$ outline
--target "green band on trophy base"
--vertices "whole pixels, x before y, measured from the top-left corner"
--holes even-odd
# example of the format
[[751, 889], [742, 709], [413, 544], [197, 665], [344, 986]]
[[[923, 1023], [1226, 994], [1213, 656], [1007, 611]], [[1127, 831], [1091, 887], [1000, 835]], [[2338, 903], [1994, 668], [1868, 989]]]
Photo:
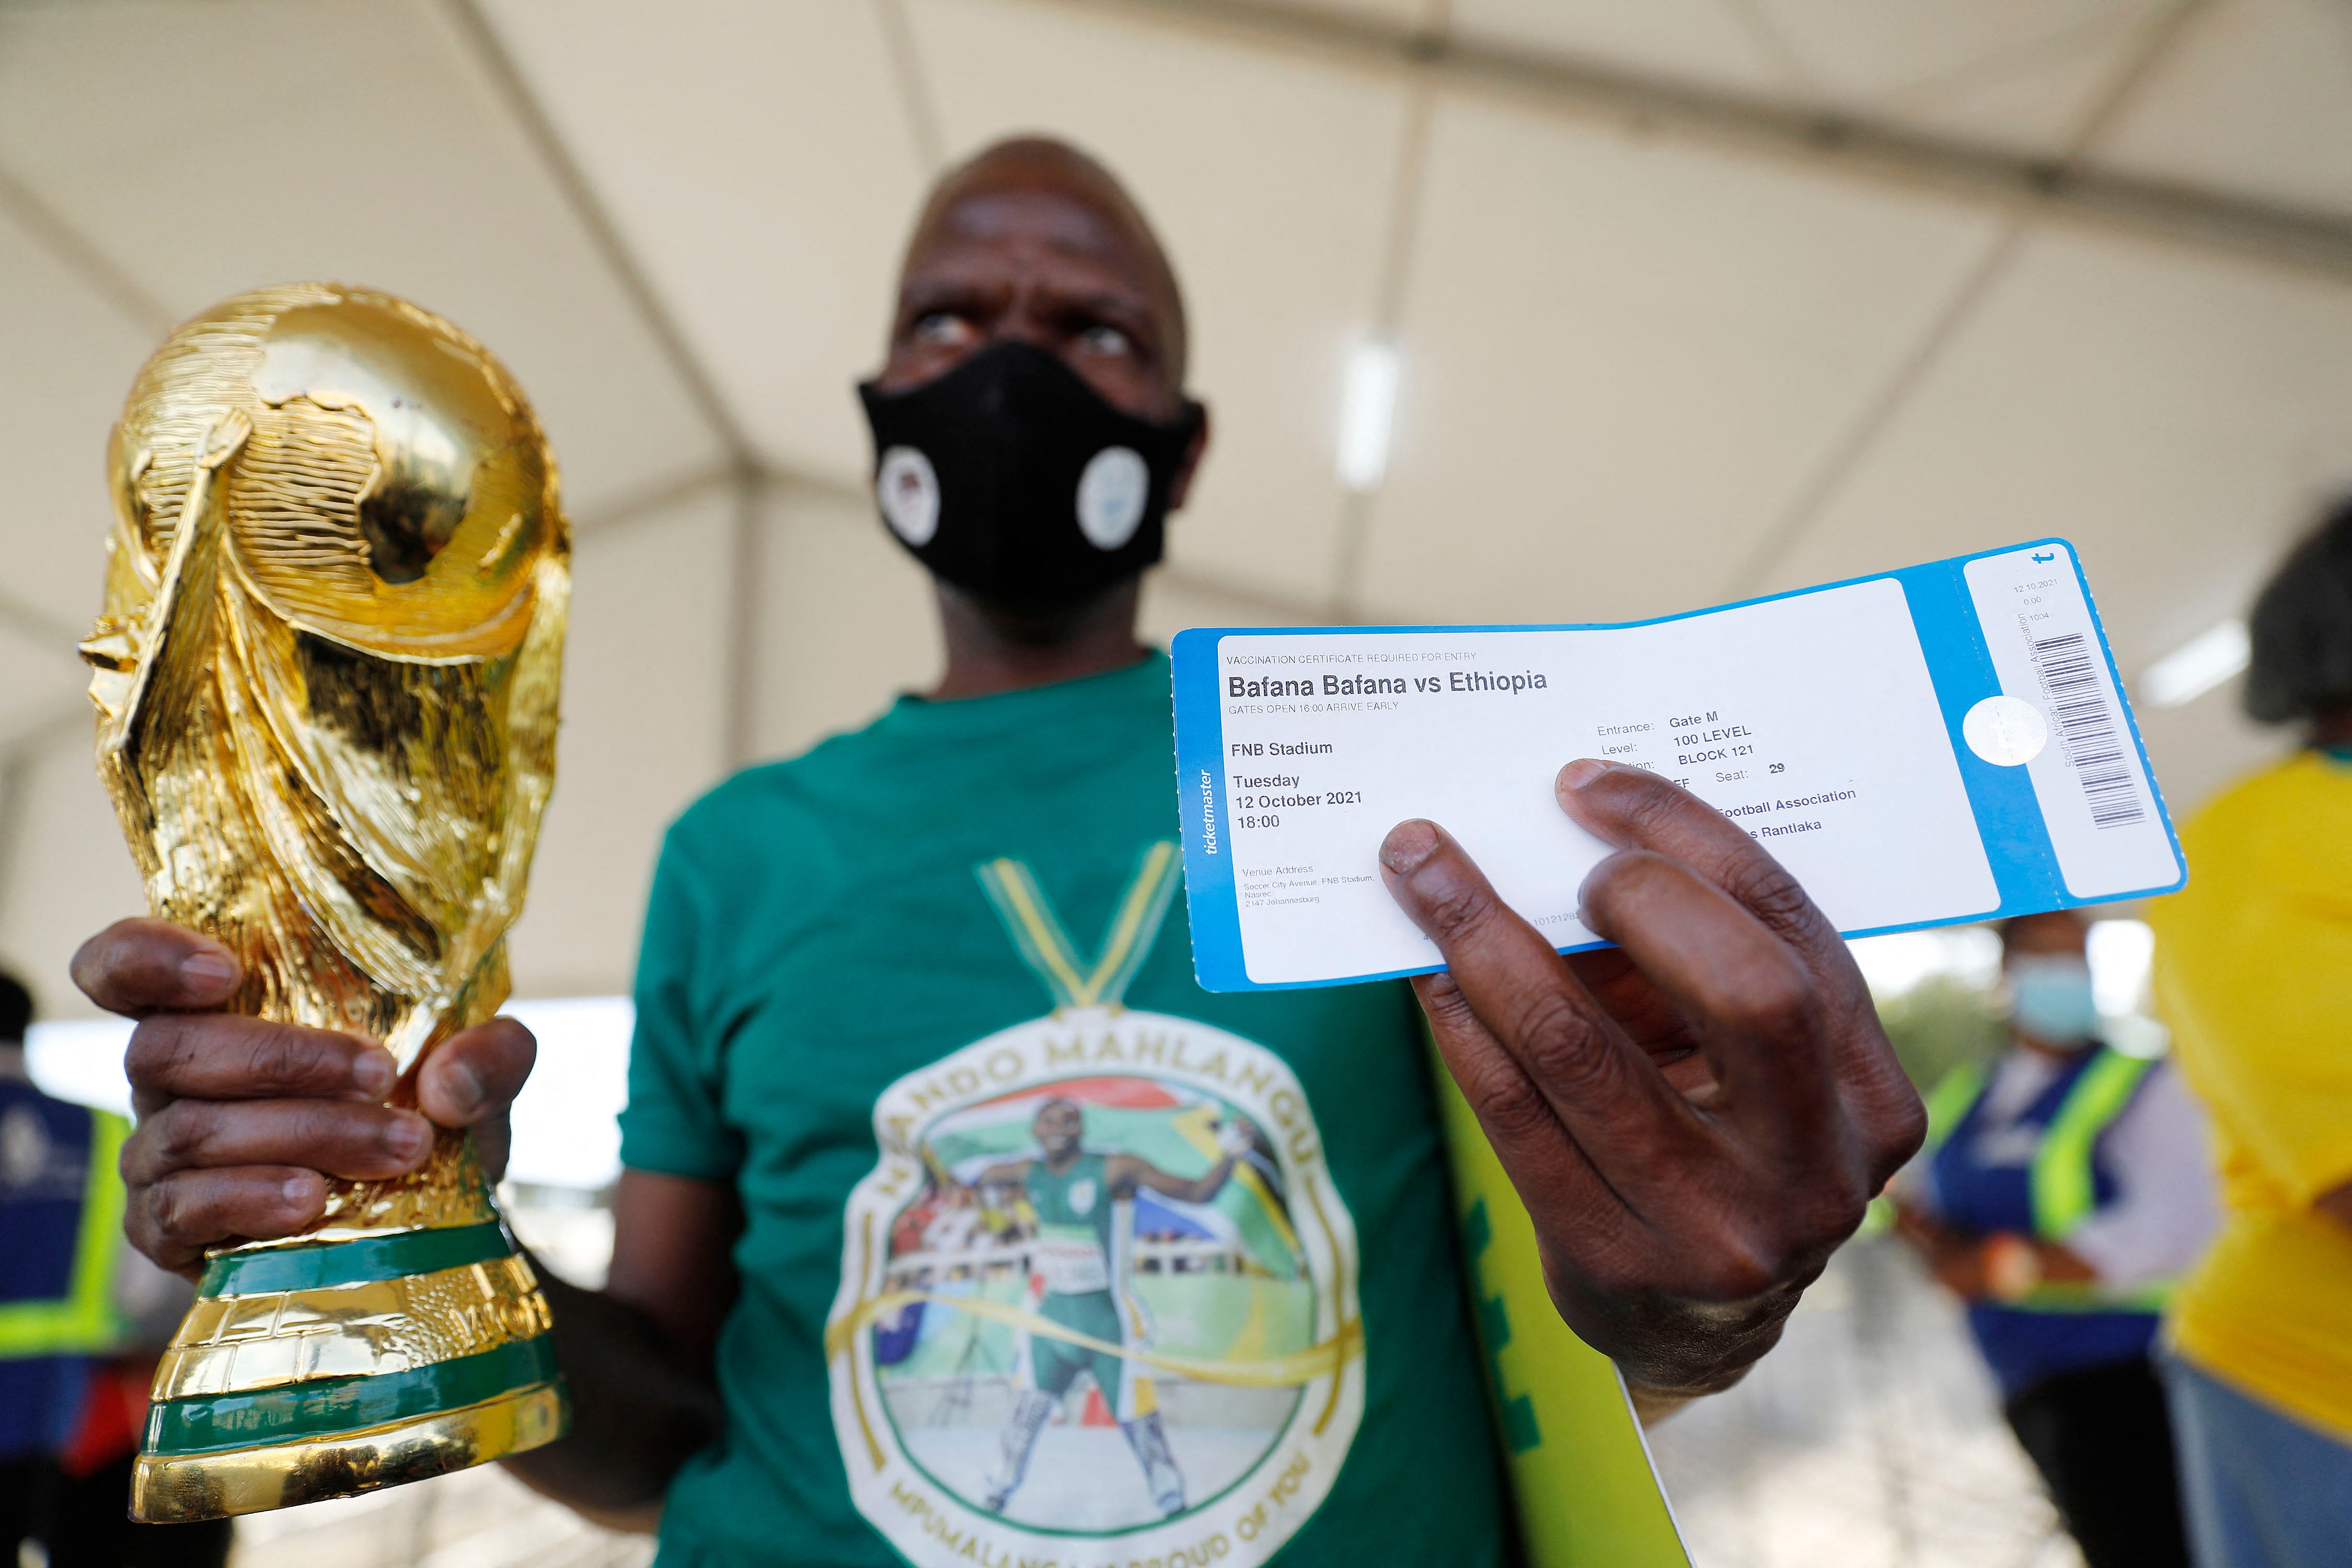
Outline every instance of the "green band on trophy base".
[[535, 1384], [478, 1404], [325, 1437], [195, 1454], [142, 1454], [133, 1466], [131, 1517], [145, 1521], [182, 1521], [226, 1517], [362, 1493], [437, 1476], [541, 1446], [560, 1436], [567, 1424], [568, 1401], [561, 1381]]
[[244, 1449], [260, 1444], [315, 1439], [480, 1403], [517, 1388], [554, 1379], [557, 1369], [547, 1335], [467, 1357], [394, 1373], [328, 1379], [249, 1393], [160, 1402], [152, 1406], [144, 1451], [157, 1457]]
[[208, 1260], [199, 1289], [205, 1298], [289, 1291], [394, 1279], [500, 1258], [514, 1251], [500, 1225], [491, 1224], [420, 1230], [392, 1236], [287, 1248], [220, 1254]]

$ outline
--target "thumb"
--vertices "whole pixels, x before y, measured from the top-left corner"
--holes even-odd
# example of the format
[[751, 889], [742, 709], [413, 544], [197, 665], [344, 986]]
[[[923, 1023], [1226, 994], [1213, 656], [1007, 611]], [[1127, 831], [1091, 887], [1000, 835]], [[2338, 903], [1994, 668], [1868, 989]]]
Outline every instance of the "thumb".
[[493, 1121], [502, 1121], [535, 1064], [536, 1042], [530, 1031], [512, 1018], [499, 1017], [453, 1035], [427, 1055], [417, 1078], [417, 1108], [432, 1121], [446, 1127], [478, 1127]]
[[504, 1176], [511, 1144], [509, 1109], [535, 1063], [536, 1041], [529, 1030], [513, 1019], [501, 1017], [453, 1035], [427, 1056], [417, 1078], [418, 1109], [439, 1126], [470, 1129], [485, 1177], [494, 1184]]

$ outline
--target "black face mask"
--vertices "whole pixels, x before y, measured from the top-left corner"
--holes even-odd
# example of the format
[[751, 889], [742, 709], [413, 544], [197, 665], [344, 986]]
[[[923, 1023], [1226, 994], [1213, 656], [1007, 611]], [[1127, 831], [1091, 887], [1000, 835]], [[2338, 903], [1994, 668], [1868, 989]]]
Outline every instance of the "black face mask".
[[935, 574], [986, 601], [1023, 609], [1077, 605], [1160, 560], [1171, 489], [1204, 412], [1188, 400], [1177, 419], [1161, 425], [1116, 409], [1054, 353], [1023, 342], [989, 346], [929, 384], [904, 392], [883, 392], [870, 382], [858, 387], [875, 440], [877, 494], [884, 520], [898, 539]]

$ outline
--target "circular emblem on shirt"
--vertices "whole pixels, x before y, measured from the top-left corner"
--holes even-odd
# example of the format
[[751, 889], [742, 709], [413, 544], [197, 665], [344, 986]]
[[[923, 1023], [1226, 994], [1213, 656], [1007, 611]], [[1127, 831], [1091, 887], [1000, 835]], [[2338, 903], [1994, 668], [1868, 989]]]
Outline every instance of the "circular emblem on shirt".
[[1998, 695], [1978, 701], [1963, 719], [1963, 737], [1973, 752], [1985, 761], [1999, 766], [2017, 766], [2030, 762], [2045, 748], [2049, 736], [2048, 721], [2042, 710], [2032, 702], [2010, 695]]
[[877, 500], [886, 522], [908, 546], [919, 548], [933, 539], [939, 527], [940, 489], [934, 467], [925, 454], [912, 447], [896, 446], [883, 453], [877, 480]]
[[1282, 1058], [1246, 1039], [1182, 1017], [1089, 1005], [1005, 1029], [898, 1080], [875, 1104], [879, 1164], [854, 1191], [845, 1214], [843, 1279], [826, 1331], [835, 1426], [859, 1511], [917, 1568], [986, 1563], [1261, 1564], [1313, 1516], [1336, 1479], [1362, 1415], [1364, 1372], [1353, 1225], [1324, 1163], [1320, 1134], [1299, 1083]]
[[1081, 531], [1089, 542], [1103, 552], [1115, 551], [1129, 542], [1143, 518], [1149, 499], [1150, 473], [1144, 459], [1131, 448], [1117, 445], [1098, 451], [1083, 470], [1076, 492], [1076, 519]]

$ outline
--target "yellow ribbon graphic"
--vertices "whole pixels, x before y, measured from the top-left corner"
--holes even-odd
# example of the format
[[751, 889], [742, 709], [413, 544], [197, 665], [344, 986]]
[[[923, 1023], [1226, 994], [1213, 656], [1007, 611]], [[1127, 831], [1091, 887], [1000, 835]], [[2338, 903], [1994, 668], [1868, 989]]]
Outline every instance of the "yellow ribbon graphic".
[[1082, 961], [1030, 868], [1021, 861], [1002, 858], [974, 867], [984, 891], [999, 912], [1024, 961], [1046, 985], [1057, 1007], [1117, 1006], [1155, 938], [1178, 880], [1178, 847], [1170, 840], [1149, 846], [1119, 904], [1099, 955], [1091, 965]]
[[1339, 1370], [1362, 1351], [1361, 1320], [1350, 1319], [1330, 1338], [1293, 1354], [1258, 1361], [1218, 1361], [1172, 1356], [1099, 1340], [1010, 1303], [973, 1297], [951, 1296], [919, 1290], [900, 1290], [869, 1299], [827, 1327], [824, 1342], [828, 1362], [846, 1351], [854, 1335], [880, 1318], [915, 1302], [929, 1302], [1095, 1352], [1133, 1360], [1163, 1371], [1206, 1382], [1243, 1386], [1276, 1387], [1300, 1385]]

